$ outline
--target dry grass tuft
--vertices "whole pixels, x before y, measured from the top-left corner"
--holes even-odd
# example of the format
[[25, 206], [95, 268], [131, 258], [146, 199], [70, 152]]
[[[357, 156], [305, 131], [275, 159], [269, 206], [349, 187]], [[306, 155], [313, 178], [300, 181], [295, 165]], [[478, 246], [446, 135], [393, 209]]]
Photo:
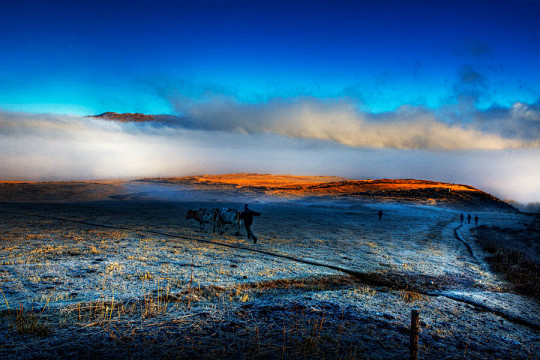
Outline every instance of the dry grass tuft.
[[356, 283], [355, 279], [350, 276], [337, 275], [333, 276], [319, 276], [310, 278], [298, 279], [281, 279], [258, 282], [239, 285], [239, 289], [255, 289], [259, 290], [282, 289], [292, 289], [290, 288], [302, 289], [308, 291], [321, 291], [350, 286]]
[[97, 248], [93, 245], [89, 246], [89, 247], [87, 252], [91, 254], [101, 254], [102, 252], [101, 250]]
[[137, 277], [142, 281], [149, 280], [151, 280], [155, 277], [148, 271], [145, 272], [140, 274], [139, 273]]
[[7, 310], [2, 313], [4, 317], [8, 318], [10, 327], [18, 333], [21, 334], [43, 336], [50, 334], [50, 326], [43, 318], [43, 314], [44, 308], [40, 311], [39, 315], [35, 313], [33, 308], [29, 311], [25, 311], [24, 305], [21, 305], [13, 311], [11, 310], [8, 301], [0, 288], [0, 291], [7, 306]]
[[32, 335], [45, 336], [50, 333], [50, 325], [45, 322], [42, 317], [43, 314], [41, 312], [39, 315], [33, 312], [32, 309], [29, 311], [25, 311], [22, 304], [20, 307], [15, 310], [15, 318], [13, 319], [12, 326], [18, 333]]
[[428, 301], [430, 297], [421, 294], [415, 291], [405, 290], [401, 289], [403, 290], [399, 290], [399, 295], [401, 299], [405, 302], [409, 303], [419, 301]]

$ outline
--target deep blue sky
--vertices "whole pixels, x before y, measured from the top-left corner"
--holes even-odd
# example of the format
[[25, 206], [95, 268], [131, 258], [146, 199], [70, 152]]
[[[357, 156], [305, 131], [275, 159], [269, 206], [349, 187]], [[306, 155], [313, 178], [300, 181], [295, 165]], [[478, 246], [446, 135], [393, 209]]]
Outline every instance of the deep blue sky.
[[535, 104], [540, 97], [540, 1], [433, 1], [373, 1], [369, 2], [341, 1], [249, 1], [29, 1], [19, 0], [0, 3], [0, 108], [20, 111], [66, 113], [82, 115], [111, 111], [124, 112], [168, 113], [175, 111], [165, 99], [171, 91], [195, 98], [208, 91], [234, 96], [241, 102], [258, 103], [276, 97], [314, 96], [320, 98], [353, 97], [363, 110], [372, 112], [391, 111], [402, 105], [420, 105], [436, 108], [455, 103], [464, 97], [473, 99], [474, 105], [482, 109], [497, 105], [507, 107], [517, 101]]
[[[0, 180], [56, 180], [154, 176], [176, 176], [210, 173], [250, 172], [335, 175], [357, 178], [415, 178], [471, 184], [501, 197], [528, 202], [540, 199], [540, 0], [361, 1], [112, 1], [11, 1], [0, 1]], [[110, 111], [179, 115], [173, 124], [121, 124], [81, 117]]]

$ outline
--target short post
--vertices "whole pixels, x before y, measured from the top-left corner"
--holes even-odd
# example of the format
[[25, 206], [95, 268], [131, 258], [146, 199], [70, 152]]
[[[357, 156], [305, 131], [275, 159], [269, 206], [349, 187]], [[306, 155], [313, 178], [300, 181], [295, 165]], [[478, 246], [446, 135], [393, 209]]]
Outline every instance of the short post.
[[417, 360], [418, 354], [419, 327], [419, 310], [413, 309], [411, 313], [411, 317], [410, 340], [410, 360]]

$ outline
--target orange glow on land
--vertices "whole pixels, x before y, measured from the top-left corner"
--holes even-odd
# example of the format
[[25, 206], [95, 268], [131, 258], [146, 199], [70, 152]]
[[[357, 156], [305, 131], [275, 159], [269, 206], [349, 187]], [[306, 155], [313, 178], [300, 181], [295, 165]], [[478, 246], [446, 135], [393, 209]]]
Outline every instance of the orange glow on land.
[[341, 177], [329, 176], [302, 176], [240, 173], [238, 174], [216, 175], [207, 175], [187, 177], [153, 179], [170, 183], [187, 183], [203, 185], [226, 185], [238, 188], [248, 188], [262, 190], [268, 194], [279, 195], [305, 196], [314, 195], [332, 195], [362, 193], [374, 193], [380, 191], [404, 191], [426, 189], [434, 189], [442, 191], [471, 192], [479, 191], [472, 186], [457, 184], [409, 179], [353, 180]]
[[239, 174], [216, 175], [205, 175], [193, 178], [200, 182], [206, 182], [236, 185], [239, 187], [247, 186], [252, 187], [277, 187], [293, 185], [309, 185], [321, 183], [327, 183], [350, 180], [344, 177], [328, 176], [304, 176], [282, 175], [260, 174], [238, 173]]
[[29, 181], [12, 181], [6, 180], [4, 181], [0, 181], [0, 184], [20, 184], [31, 183], [35, 183], [37, 182]]
[[[302, 198], [307, 197], [333, 199], [353, 199], [403, 201], [424, 204], [438, 204], [484, 206], [507, 210], [514, 210], [509, 205], [487, 193], [466, 185], [410, 179], [354, 180], [331, 176], [302, 176], [255, 174], [229, 174], [227, 175], [211, 175], [165, 178], [146, 178], [135, 180], [42, 182], [29, 183], [21, 182], [0, 182], [0, 201], [9, 202], [58, 202], [91, 201], [118, 199], [164, 199], [175, 200], [175, 190], [181, 191], [187, 187], [193, 190], [208, 191], [220, 191], [225, 194], [248, 196], [259, 196], [263, 194], [279, 198]], [[159, 194], [162, 189], [156, 192], [156, 186], [167, 186], [165, 193]], [[177, 189], [174, 185], [181, 185]]]

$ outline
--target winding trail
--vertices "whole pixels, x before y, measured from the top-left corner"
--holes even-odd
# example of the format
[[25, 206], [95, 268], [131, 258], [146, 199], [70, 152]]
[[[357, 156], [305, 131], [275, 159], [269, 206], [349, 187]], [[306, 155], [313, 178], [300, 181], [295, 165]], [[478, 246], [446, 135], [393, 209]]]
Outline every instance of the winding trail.
[[460, 225], [453, 230], [455, 238], [464, 244], [472, 258], [478, 263], [482, 265], [484, 265], [482, 261], [475, 255], [473, 250], [469, 243], [462, 239], [459, 235], [458, 230], [464, 225]]
[[[444, 297], [455, 301], [472, 305], [484, 311], [494, 314], [514, 323], [525, 326], [536, 330], [540, 330], [540, 324], [521, 318], [512, 315], [472, 300], [439, 292], [426, 291], [420, 288], [411, 286], [411, 284], [404, 284], [382, 277], [381, 274], [360, 272], [342, 267], [294, 257], [258, 249], [215, 241], [168, 233], [160, 231], [145, 229], [138, 229], [122, 226], [103, 224], [60, 217], [22, 212], [13, 212], [0, 209], [0, 212], [16, 216], [25, 216], [49, 219], [95, 227], [159, 235], [177, 239], [193, 241], [245, 251], [258, 253], [273, 257], [281, 258], [304, 264], [331, 269], [337, 271], [353, 276], [360, 283], [369, 285], [385, 287], [400, 290], [413, 290], [423, 295], [434, 297]], [[462, 225], [454, 229], [454, 236], [466, 246], [470, 254], [477, 262], [482, 263], [475, 255], [470, 245], [459, 237], [457, 231]]]

